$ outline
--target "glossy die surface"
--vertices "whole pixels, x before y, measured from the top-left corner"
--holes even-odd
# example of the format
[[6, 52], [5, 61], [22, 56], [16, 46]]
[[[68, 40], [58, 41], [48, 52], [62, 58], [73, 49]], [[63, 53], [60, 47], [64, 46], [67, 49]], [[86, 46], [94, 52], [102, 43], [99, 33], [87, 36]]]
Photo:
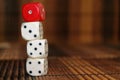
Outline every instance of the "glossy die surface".
[[22, 10], [22, 14], [24, 21], [30, 22], [37, 21], [41, 21], [45, 20], [45, 12], [44, 7], [41, 3], [37, 2], [32, 2], [34, 3], [30, 3], [23, 5]]

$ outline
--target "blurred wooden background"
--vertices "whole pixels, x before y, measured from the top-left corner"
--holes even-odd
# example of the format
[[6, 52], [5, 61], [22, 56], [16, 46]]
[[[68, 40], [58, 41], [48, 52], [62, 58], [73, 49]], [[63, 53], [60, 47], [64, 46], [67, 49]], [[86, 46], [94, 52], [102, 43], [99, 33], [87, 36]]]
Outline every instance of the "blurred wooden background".
[[44, 28], [45, 38], [47, 38], [50, 44], [59, 44], [63, 43], [64, 44], [68, 44], [74, 46], [82, 44], [106, 44], [119, 45], [120, 43], [120, 35], [119, 16], [119, 10], [120, 5], [119, 4], [119, 0], [9, 0], [0, 0], [0, 42], [10, 41], [11, 42], [25, 42], [22, 38], [20, 28], [23, 21], [21, 14], [21, 8], [24, 3], [31, 2], [39, 1], [43, 3], [45, 7], [46, 11], [47, 15], [46, 13], [47, 18], [45, 22], [44, 20]]
[[[61, 80], [61, 79], [68, 80], [103, 80], [116, 80], [116, 79], [120, 80], [120, 38], [119, 13], [120, 15], [119, 10], [120, 4], [119, 0], [0, 0], [0, 55], [0, 80], [4, 80], [2, 79], [9, 80], [29, 80], [27, 79], [34, 80], [42, 79]], [[49, 64], [49, 70], [48, 75], [47, 75], [43, 77], [32, 77], [26, 74], [25, 64], [25, 60], [27, 57], [25, 45], [26, 45], [26, 41], [22, 39], [21, 34], [21, 26], [22, 22], [24, 22], [21, 15], [21, 9], [23, 4], [30, 2], [36, 2], [34, 1], [39, 1], [43, 3], [45, 7], [46, 11], [46, 20], [43, 22], [44, 26], [44, 38], [47, 38], [49, 42], [49, 58], [48, 56]], [[13, 42], [16, 44], [10, 43], [12, 44], [5, 44], [2, 42]], [[101, 44], [103, 45], [98, 45]]]

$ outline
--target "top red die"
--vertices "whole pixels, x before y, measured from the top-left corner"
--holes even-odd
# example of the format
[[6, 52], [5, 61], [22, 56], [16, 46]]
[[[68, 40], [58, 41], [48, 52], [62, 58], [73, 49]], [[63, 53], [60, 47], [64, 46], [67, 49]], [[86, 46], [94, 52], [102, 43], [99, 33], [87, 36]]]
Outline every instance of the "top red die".
[[34, 3], [29, 3], [24, 5], [22, 9], [22, 15], [25, 21], [31, 22], [36, 21], [41, 21], [45, 20], [45, 12], [44, 7], [41, 3], [37, 2], [32, 2]]

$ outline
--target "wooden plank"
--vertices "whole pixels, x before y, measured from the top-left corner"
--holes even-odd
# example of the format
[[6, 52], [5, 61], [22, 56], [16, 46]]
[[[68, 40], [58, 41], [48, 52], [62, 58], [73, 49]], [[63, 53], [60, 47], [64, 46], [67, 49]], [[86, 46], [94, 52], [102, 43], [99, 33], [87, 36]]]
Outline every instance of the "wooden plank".
[[7, 70], [8, 65], [9, 67], [9, 61], [4, 61], [4, 64], [1, 68], [0, 77], [3, 77], [3, 79]]
[[5, 25], [4, 20], [5, 17], [4, 12], [4, 0], [1, 0], [0, 3], [0, 40], [2, 43], [5, 39], [4, 38], [4, 23]]
[[102, 0], [94, 0], [93, 5], [93, 10], [94, 8], [93, 13], [93, 28], [94, 30], [93, 29], [94, 40], [94, 44], [101, 44], [103, 42], [102, 29]]
[[109, 44], [112, 42], [113, 35], [114, 33], [113, 34], [114, 30], [113, 32], [114, 26], [114, 14], [115, 16], [114, 11], [114, 1], [112, 0], [103, 0], [103, 15], [102, 22], [103, 26], [102, 31], [103, 29], [103, 35], [102, 35], [104, 39], [104, 43]]
[[113, 27], [114, 25], [113, 32], [113, 45], [118, 45], [120, 43], [119, 40], [119, 35], [120, 37], [119, 32], [119, 0], [114, 0], [114, 23]]
[[81, 0], [81, 6], [80, 10], [81, 14], [81, 19], [79, 23], [80, 23], [80, 33], [79, 40], [80, 40], [82, 44], [89, 44], [93, 43], [93, 33], [92, 35], [93, 29], [93, 6], [94, 0]]
[[[69, 45], [73, 45], [74, 46], [79, 44], [80, 43], [79, 40], [78, 36], [80, 36], [80, 31], [79, 27], [80, 29], [80, 24], [79, 24], [81, 16], [80, 14], [81, 0], [75, 0], [77, 1], [71, 0], [69, 2], [69, 3], [68, 7], [69, 5], [68, 12], [69, 12], [68, 23], [69, 29], [68, 27], [69, 32], [68, 39], [68, 43]], [[75, 44], [76, 41], [77, 44]]]
[[[18, 55], [25, 55], [20, 53], [23, 52], [23, 48], [17, 46], [15, 49], [19, 48], [20, 49], [20, 52], [16, 55], [20, 57], [17, 57], [18, 59], [10, 57], [10, 58], [3, 60], [5, 59], [0, 60], [0, 78], [1, 80], [3, 79], [10, 80], [8, 79], [17, 80], [46, 80], [50, 79], [55, 80], [75, 80], [87, 80], [85, 79], [94, 80], [111, 80], [120, 79], [119, 74], [120, 69], [119, 66], [119, 62], [113, 59], [117, 59], [115, 58], [107, 57], [103, 57], [99, 58], [94, 56], [95, 55], [98, 54], [98, 55], [104, 52], [105, 53], [100, 56], [104, 56], [106, 54], [114, 54], [114, 50], [108, 49], [104, 47], [90, 47], [92, 46], [82, 47], [82, 50], [80, 46], [80, 51], [79, 51], [77, 50], [79, 53], [79, 55], [73, 55], [77, 53], [75, 51], [69, 48], [65, 48], [67, 49], [60, 51], [62, 50], [59, 48], [60, 50], [56, 50], [54, 47], [52, 49], [54, 50], [55, 49], [55, 53], [57, 53], [57, 55], [61, 54], [64, 56], [57, 56], [54, 54], [56, 56], [49, 57], [49, 70], [47, 75], [45, 76], [35, 77], [29, 76], [26, 72], [25, 66], [26, 60], [20, 56]], [[84, 53], [85, 54], [93, 55], [93, 58], [89, 58], [89, 57], [86, 59], [83, 58], [85, 55], [82, 55], [83, 53], [80, 52], [81, 51], [84, 51]], [[12, 54], [17, 54], [15, 53], [10, 53], [12, 52], [13, 49], [10, 48], [9, 50], [9, 54], [14, 55]], [[66, 56], [64, 55], [68, 54], [71, 56]], [[62, 47], [63, 48], [66, 46]], [[113, 64], [112, 66], [110, 65]], [[16, 57], [15, 55], [14, 57]]]
[[5, 76], [4, 74], [5, 80], [10, 80], [12, 75], [12, 73], [14, 70], [13, 71], [14, 61], [11, 62], [10, 61], [8, 65], [10, 66], [6, 68], [8, 69], [5, 70], [7, 70]]
[[25, 67], [25, 61], [20, 61], [19, 66], [19, 76], [20, 80], [25, 80], [25, 76], [26, 72]]

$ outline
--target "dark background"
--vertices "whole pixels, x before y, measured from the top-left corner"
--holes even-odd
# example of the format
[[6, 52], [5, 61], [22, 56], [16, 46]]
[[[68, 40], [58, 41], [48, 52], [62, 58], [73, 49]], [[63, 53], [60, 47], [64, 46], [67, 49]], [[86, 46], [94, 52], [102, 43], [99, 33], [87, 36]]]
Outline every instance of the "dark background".
[[22, 39], [21, 34], [20, 27], [21, 29], [21, 23], [24, 22], [21, 15], [21, 9], [22, 5], [28, 2], [34, 2], [38, 1], [44, 4], [46, 11], [46, 20], [43, 22], [44, 26], [44, 38], [47, 38], [49, 42], [49, 44], [53, 44], [57, 45], [61, 44], [74, 46], [85, 45], [107, 44], [112, 45], [119, 46], [120, 42], [120, 35], [119, 16], [119, 0], [0, 0], [0, 42], [16, 42], [25, 43], [25, 40]]

